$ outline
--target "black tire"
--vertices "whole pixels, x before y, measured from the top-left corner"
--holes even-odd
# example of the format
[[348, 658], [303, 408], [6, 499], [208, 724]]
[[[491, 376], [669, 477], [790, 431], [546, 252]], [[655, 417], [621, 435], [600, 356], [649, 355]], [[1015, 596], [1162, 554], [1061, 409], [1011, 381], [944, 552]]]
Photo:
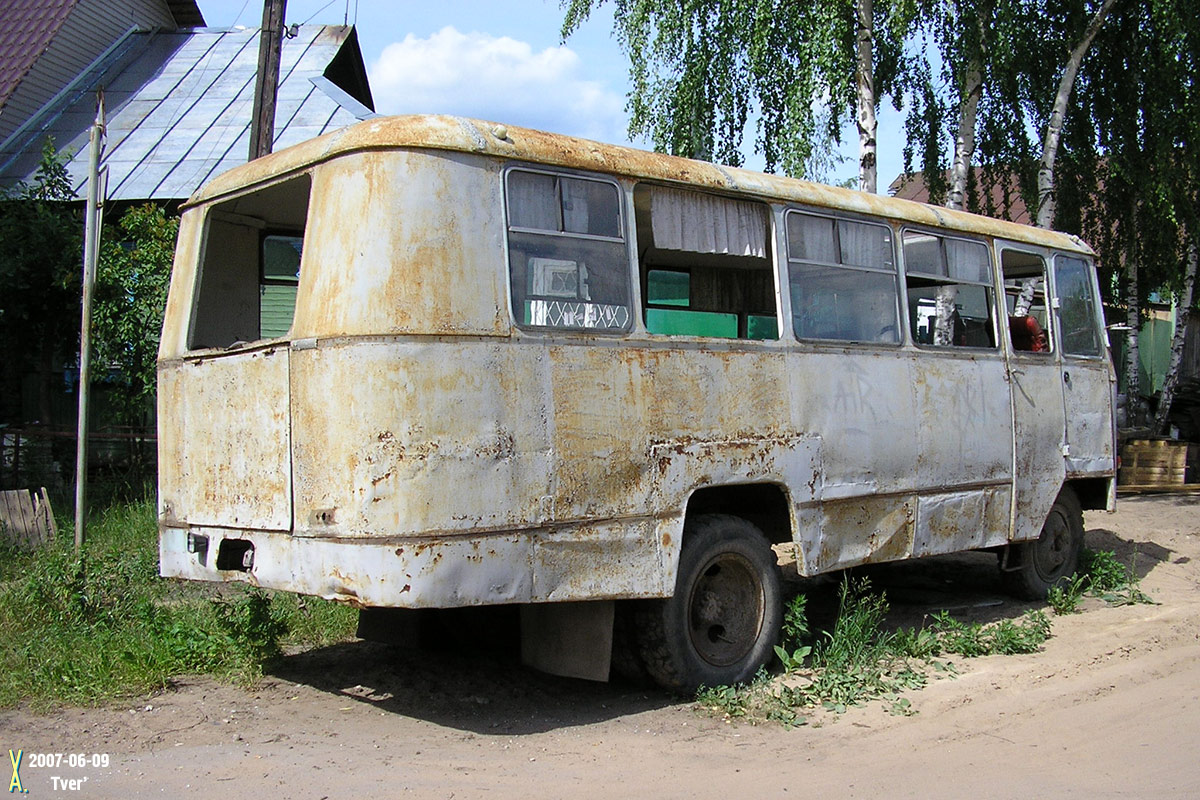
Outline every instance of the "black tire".
[[1009, 593], [1019, 598], [1029, 600], [1045, 600], [1051, 587], [1064, 584], [1077, 572], [1084, 535], [1081, 505], [1072, 489], [1064, 486], [1049, 513], [1038, 539], [1010, 545], [1009, 569], [1002, 572], [1002, 582]]
[[636, 633], [643, 666], [659, 686], [673, 690], [692, 691], [701, 686], [731, 685], [749, 680], [773, 653], [782, 622], [782, 603], [777, 562], [768, 540], [755, 525], [739, 517], [712, 514], [697, 517], [686, 523], [674, 597], [642, 603], [636, 614]]

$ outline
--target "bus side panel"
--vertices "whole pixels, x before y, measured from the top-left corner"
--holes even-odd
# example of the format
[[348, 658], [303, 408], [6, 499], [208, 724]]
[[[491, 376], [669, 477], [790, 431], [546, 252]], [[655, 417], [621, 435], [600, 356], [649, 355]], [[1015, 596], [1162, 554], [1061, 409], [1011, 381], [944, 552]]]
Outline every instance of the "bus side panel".
[[158, 381], [160, 521], [232, 528], [286, 531], [291, 527], [292, 513], [289, 416], [288, 411], [288, 354], [285, 345], [194, 360], [159, 363]]
[[544, 367], [533, 350], [496, 342], [358, 341], [293, 351], [293, 430], [297, 536], [444, 536], [492, 530], [509, 530], [549, 524], [553, 511], [549, 485], [553, 447], [548, 439]]
[[790, 409], [796, 427], [820, 436], [820, 478], [815, 484], [817, 516], [801, 503], [796, 518], [809, 521], [794, 532], [802, 555], [801, 570], [807, 576], [862, 563], [900, 559], [911, 553], [915, 516], [915, 496], [924, 478], [914, 469], [919, 451], [912, 392], [902, 390], [911, 385], [912, 355], [901, 351], [855, 348], [844, 351], [797, 352], [789, 355], [785, 379], [791, 392]]
[[917, 507], [917, 530], [913, 556], [920, 556], [955, 552], [1003, 544], [1008, 540], [1012, 490], [1012, 413], [1005, 364], [1000, 353], [928, 353], [920, 355], [913, 363], [914, 406], [919, 410], [919, 453], [917, 468], [921, 497]]

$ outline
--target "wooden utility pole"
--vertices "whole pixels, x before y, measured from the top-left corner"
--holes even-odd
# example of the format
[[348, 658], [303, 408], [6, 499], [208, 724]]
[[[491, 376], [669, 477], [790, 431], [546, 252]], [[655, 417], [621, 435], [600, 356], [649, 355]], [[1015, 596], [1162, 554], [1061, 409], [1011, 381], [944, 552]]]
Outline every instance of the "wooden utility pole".
[[97, 112], [90, 136], [82, 284], [79, 389], [77, 429], [75, 527], [75, 554], [80, 554], [84, 542], [87, 507], [87, 477], [90, 389], [91, 331], [92, 303], [102, 224], [103, 206], [106, 194], [106, 172], [101, 171], [100, 163], [103, 150], [106, 125], [103, 89], [97, 93]]
[[264, 9], [260, 37], [259, 53], [249, 151], [250, 160], [272, 152], [283, 26], [286, 0], [264, 0]]

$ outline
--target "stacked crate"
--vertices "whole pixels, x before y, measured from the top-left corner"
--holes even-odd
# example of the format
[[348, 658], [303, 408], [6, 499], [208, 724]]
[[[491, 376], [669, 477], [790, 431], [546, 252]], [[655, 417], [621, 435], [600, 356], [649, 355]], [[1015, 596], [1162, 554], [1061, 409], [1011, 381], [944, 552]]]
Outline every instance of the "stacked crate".
[[1166, 487], [1181, 486], [1185, 485], [1188, 448], [1188, 443], [1172, 440], [1130, 440], [1124, 446], [1121, 456], [1120, 484], [1124, 486]]

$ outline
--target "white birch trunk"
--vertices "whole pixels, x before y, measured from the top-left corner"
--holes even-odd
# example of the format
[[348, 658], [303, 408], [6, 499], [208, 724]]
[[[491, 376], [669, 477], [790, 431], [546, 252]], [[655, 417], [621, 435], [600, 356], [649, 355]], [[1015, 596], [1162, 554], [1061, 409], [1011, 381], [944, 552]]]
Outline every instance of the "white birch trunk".
[[1045, 133], [1042, 156], [1038, 172], [1038, 209], [1036, 223], [1039, 228], [1050, 228], [1053, 223], [1056, 202], [1054, 179], [1054, 166], [1067, 107], [1076, 77], [1082, 61], [1092, 41], [1102, 26], [1116, 0], [1105, 0], [1104, 4], [1094, 15], [1083, 36], [1073, 49], [1065, 65]]
[[1188, 256], [1183, 288], [1177, 309], [1175, 327], [1170, 353], [1169, 364], [1164, 380], [1158, 408], [1154, 422], [1154, 432], [1159, 433], [1166, 433], [1168, 414], [1178, 380], [1179, 373], [1193, 298], [1193, 293], [1198, 264], [1197, 244], [1193, 238], [1188, 247]]
[[936, 318], [934, 336], [934, 344], [938, 346], [949, 346], [954, 344], [954, 315], [956, 308], [957, 286], [939, 286], [935, 296], [935, 308]]
[[979, 102], [981, 98], [983, 81], [982, 66], [987, 54], [987, 32], [991, 26], [992, 3], [985, 3], [980, 6], [976, 23], [979, 29], [980, 51], [970, 59], [964, 78], [963, 93], [960, 99], [959, 116], [950, 184], [946, 207], [962, 211], [965, 207], [966, 183], [976, 144], [976, 132]]
[[856, 40], [857, 44], [857, 124], [860, 146], [859, 190], [874, 194], [877, 190], [877, 123], [875, 111], [876, 102], [873, 69], [873, 0], [857, 0]]
[[948, 208], [960, 210], [964, 209], [967, 178], [975, 147], [975, 134], [979, 103], [982, 90], [982, 74], [979, 62], [973, 60], [968, 70], [964, 89], [965, 93], [960, 106], [959, 122], [955, 146], [955, 156], [952, 168], [950, 186], [946, 204]]

